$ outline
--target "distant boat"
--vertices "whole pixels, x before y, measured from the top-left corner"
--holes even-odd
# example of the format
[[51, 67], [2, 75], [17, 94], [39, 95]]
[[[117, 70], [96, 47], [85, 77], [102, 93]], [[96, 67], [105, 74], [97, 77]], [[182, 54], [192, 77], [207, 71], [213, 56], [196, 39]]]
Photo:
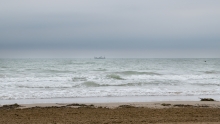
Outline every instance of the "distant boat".
[[99, 57], [94, 57], [94, 59], [105, 59], [105, 57], [101, 56]]

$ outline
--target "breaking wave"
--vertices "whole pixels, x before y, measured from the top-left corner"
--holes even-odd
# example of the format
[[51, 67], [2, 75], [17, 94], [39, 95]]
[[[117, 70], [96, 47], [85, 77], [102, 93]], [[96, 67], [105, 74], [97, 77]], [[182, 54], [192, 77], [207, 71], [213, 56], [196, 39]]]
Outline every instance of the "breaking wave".
[[124, 79], [118, 75], [114, 74], [107, 75], [108, 78], [110, 78], [118, 80], [126, 80]]
[[107, 59], [104, 61], [100, 61], [92, 59], [6, 59], [4, 60], [0, 60], [0, 99], [18, 99], [35, 98], [80, 97], [118, 96], [165, 95], [196, 95], [200, 94], [205, 95], [209, 94], [220, 95], [220, 59], [209, 59], [209, 63], [204, 63], [202, 59], [158, 59], [133, 59]]
[[206, 71], [203, 73], [210, 74], [220, 74], [220, 71], [216, 71], [212, 70], [213, 71]]
[[202, 86], [220, 86], [220, 83], [194, 83], [191, 85]]
[[161, 75], [161, 74], [153, 72], [145, 72], [131, 71], [123, 71], [121, 72], [117, 72], [117, 73], [125, 75]]
[[91, 87], [97, 87], [101, 86], [101, 85], [95, 82], [91, 81], [87, 81], [81, 84], [82, 86]]
[[92, 70], [95, 71], [107, 71], [107, 69], [97, 68], [99, 69]]
[[88, 79], [85, 77], [76, 77], [72, 78], [73, 83], [74, 82], [79, 81], [86, 81]]
[[139, 82], [129, 83], [129, 82], [117, 84], [116, 83], [110, 84], [101, 84], [94, 81], [85, 81], [87, 82], [83, 82], [83, 83], [76, 86], [77, 87], [85, 86], [86, 87], [103, 87], [114, 86], [118, 87], [119, 85], [119, 87], [128, 86], [130, 87], [135, 86], [133, 87], [138, 86], [152, 86], [167, 85], [165, 86], [173, 85], [171, 86], [179, 85], [178, 83], [174, 83], [158, 82]]

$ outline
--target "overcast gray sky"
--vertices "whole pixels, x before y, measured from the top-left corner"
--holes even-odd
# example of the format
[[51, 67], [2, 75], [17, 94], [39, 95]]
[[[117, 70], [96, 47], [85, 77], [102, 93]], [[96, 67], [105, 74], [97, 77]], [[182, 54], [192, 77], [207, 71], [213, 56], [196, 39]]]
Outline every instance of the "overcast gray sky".
[[220, 0], [0, 0], [0, 57], [62, 57], [85, 58], [103, 55], [110, 58], [127, 57], [132, 58], [136, 57], [141, 58], [157, 58], [176, 57], [180, 58], [203, 57], [220, 57]]

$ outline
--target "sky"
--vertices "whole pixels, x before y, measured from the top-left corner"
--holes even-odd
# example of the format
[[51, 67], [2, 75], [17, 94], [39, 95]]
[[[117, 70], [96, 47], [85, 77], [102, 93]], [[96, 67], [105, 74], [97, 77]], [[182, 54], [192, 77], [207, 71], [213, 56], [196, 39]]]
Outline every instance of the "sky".
[[130, 0], [18, 0], [0, 0], [0, 58], [89, 58], [96, 56], [105, 56], [108, 58], [220, 58], [220, 0], [136, 0], [138, 1]]

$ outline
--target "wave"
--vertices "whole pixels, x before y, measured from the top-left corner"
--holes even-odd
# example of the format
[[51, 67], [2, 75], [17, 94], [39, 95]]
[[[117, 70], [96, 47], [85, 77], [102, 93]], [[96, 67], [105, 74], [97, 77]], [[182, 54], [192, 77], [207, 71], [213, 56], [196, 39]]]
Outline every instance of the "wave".
[[97, 64], [94, 62], [72, 62], [68, 64], [75, 65], [86, 65], [89, 64], [87, 65], [93, 64]]
[[42, 70], [45, 72], [58, 73], [67, 73], [71, 72], [72, 73], [74, 71], [64, 70], [57, 70], [53, 69], [55, 70], [51, 69], [47, 69], [49, 70]]
[[73, 62], [69, 64], [74, 65], [82, 65], [86, 63], [78, 62]]
[[114, 74], [107, 75], [108, 78], [110, 78], [118, 80], [126, 80], [122, 78], [118, 75]]
[[190, 85], [204, 86], [220, 86], [220, 83], [194, 83]]
[[1, 75], [0, 73], [0, 78], [5, 78], [7, 76], [5, 75]]
[[95, 64], [95, 62], [87, 62], [84, 64]]
[[210, 74], [220, 74], [220, 71], [216, 71], [212, 70], [213, 71], [206, 71], [203, 73]]
[[93, 81], [87, 81], [81, 84], [82, 86], [91, 87], [97, 87], [101, 86], [101, 85]]
[[121, 72], [117, 72], [117, 73], [125, 75], [161, 75], [161, 74], [153, 72], [145, 72], [131, 71], [123, 71]]
[[170, 86], [181, 85], [177, 83], [173, 83], [157, 82], [138, 82], [130, 83], [126, 83], [114, 84], [116, 83], [112, 84], [101, 84], [94, 81], [88, 81], [84, 82], [75, 86], [76, 87], [86, 86], [87, 87], [105, 87], [112, 86], [121, 87], [126, 86], [124, 87], [129, 86], [129, 87], [132, 86], [152, 86], [165, 85], [167, 86], [172, 85]]
[[97, 68], [99, 69], [92, 70], [95, 71], [107, 71], [107, 69]]
[[72, 81], [76, 82], [77, 81], [86, 81], [88, 79], [85, 77], [76, 77], [72, 78]]
[[55, 88], [71, 88], [73, 86], [25, 86], [19, 85], [16, 87], [23, 88], [32, 88], [45, 89], [49, 89], [52, 88], [50, 89]]
[[156, 81], [151, 81], [149, 82], [144, 82], [132, 83], [128, 83], [125, 85], [123, 86], [161, 86], [159, 85], [168, 86], [177, 86], [181, 84], [177, 82], [170, 82]]
[[5, 66], [1, 66], [1, 68], [9, 68], [11, 67]]
[[141, 83], [132, 83], [118, 84], [100, 84], [96, 82], [92, 81], [85, 81], [87, 82], [82, 82], [84, 83], [78, 85], [82, 86], [91, 87], [102, 87], [115, 86], [134, 86], [141, 85]]

